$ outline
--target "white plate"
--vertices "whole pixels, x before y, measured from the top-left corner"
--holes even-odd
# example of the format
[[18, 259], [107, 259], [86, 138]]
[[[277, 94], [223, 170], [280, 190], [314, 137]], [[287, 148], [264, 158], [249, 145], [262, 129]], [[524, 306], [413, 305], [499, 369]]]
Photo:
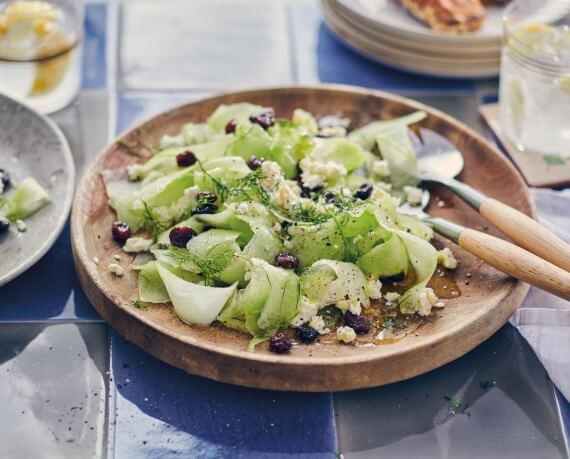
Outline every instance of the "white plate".
[[0, 168], [7, 170], [16, 183], [27, 177], [34, 177], [50, 195], [51, 203], [26, 220], [27, 230], [20, 234], [12, 224], [8, 234], [0, 237], [0, 286], [15, 278], [36, 263], [51, 247], [63, 229], [69, 213], [74, 191], [75, 169], [70, 149], [64, 136], [58, 127], [52, 121], [19, 102], [0, 94]]
[[344, 42], [353, 49], [374, 60], [398, 69], [425, 75], [452, 78], [480, 78], [496, 76], [499, 71], [499, 59], [485, 62], [477, 61], [458, 61], [451, 59], [444, 59], [423, 54], [417, 54], [405, 52], [398, 48], [392, 48], [374, 41], [346, 25], [339, 17], [335, 16], [323, 1], [323, 9], [325, 20], [330, 29]]
[[349, 14], [344, 8], [337, 6], [333, 0], [322, 0], [323, 7], [328, 7], [331, 13], [341, 19], [353, 28], [369, 35], [371, 39], [389, 46], [420, 53], [428, 53], [448, 57], [459, 57], [464, 58], [468, 57], [489, 59], [496, 58], [500, 55], [501, 47], [501, 42], [499, 41], [490, 45], [455, 46], [451, 43], [433, 43], [429, 41], [415, 38], [411, 39], [397, 35], [387, 33], [384, 31], [370, 26], [364, 21], [360, 20], [357, 16]]
[[495, 46], [500, 42], [502, 34], [502, 15], [505, 7], [487, 7], [487, 15], [480, 30], [473, 32], [461, 34], [447, 33], [433, 30], [415, 18], [396, 0], [334, 0], [335, 3], [349, 13], [366, 22], [369, 26], [393, 35], [414, 39], [422, 39], [431, 42], [452, 44], [456, 46], [486, 45]]

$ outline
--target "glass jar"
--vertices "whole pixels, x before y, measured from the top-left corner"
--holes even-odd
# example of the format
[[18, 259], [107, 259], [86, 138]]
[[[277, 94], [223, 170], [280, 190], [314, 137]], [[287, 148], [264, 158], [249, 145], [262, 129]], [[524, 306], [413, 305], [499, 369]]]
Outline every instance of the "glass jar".
[[51, 113], [68, 105], [75, 97], [80, 89], [81, 75], [81, 45], [83, 33], [83, 0], [0, 0], [0, 91], [27, 104], [42, 113]]
[[500, 82], [500, 108], [502, 129], [508, 138], [519, 150], [543, 154], [570, 155], [570, 0], [515, 0], [505, 10]]

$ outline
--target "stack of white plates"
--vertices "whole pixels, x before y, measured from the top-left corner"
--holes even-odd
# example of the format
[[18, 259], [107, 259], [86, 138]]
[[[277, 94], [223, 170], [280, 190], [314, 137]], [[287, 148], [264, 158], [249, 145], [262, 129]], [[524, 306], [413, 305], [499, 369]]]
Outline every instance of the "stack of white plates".
[[434, 31], [414, 18], [403, 8], [398, 0], [321, 0], [325, 20], [330, 29], [348, 45], [366, 56], [396, 68], [418, 73], [442, 77], [459, 78], [475, 78], [495, 76], [499, 73], [503, 7], [488, 7], [486, 17], [480, 30], [470, 33], [457, 34]]

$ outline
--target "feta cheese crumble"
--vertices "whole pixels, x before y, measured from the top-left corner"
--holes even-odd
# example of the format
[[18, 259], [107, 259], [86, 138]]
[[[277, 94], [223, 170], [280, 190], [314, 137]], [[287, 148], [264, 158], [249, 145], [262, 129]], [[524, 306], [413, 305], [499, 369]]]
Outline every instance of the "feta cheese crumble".
[[320, 334], [322, 335], [326, 334], [330, 332], [330, 329], [326, 327], [325, 323], [322, 317], [317, 315], [313, 316], [309, 323], [309, 326], [314, 329]]
[[455, 259], [454, 255], [450, 249], [446, 247], [446, 248], [442, 249], [437, 252], [437, 263], [448, 269], [456, 269], [458, 264], [456, 259]]
[[380, 280], [376, 279], [369, 279], [366, 284], [365, 286], [366, 292], [368, 295], [370, 299], [378, 299], [382, 298], [382, 294], [381, 290], [382, 288], [382, 284]]
[[18, 219], [15, 223], [16, 223], [16, 227], [19, 232], [25, 232], [27, 229], [27, 224], [22, 220]]
[[113, 274], [118, 277], [120, 277], [124, 275], [124, 271], [123, 267], [116, 263], [110, 263], [108, 266], [109, 271]]
[[324, 162], [314, 161], [308, 158], [304, 158], [299, 164], [302, 171], [301, 178], [304, 185], [309, 188], [315, 188], [323, 185], [328, 182], [335, 182], [347, 175], [347, 171], [344, 165], [331, 161]]
[[139, 237], [130, 237], [126, 242], [123, 247], [123, 251], [130, 253], [134, 253], [145, 252], [149, 251], [153, 244], [152, 240]]
[[424, 288], [416, 293], [417, 297], [418, 305], [418, 314], [422, 316], [426, 316], [431, 314], [432, 306], [436, 305], [438, 301], [438, 297], [434, 293], [433, 289], [429, 288]]
[[395, 292], [388, 292], [384, 294], [384, 299], [389, 303], [393, 303], [397, 302], [401, 295], [399, 293]]
[[356, 337], [356, 334], [353, 328], [346, 326], [342, 326], [344, 327], [339, 327], [336, 332], [338, 340], [346, 344], [348, 344], [354, 341]]
[[139, 180], [143, 167], [141, 164], [133, 164], [127, 166], [127, 174], [130, 181], [135, 181]]
[[329, 138], [336, 137], [346, 137], [347, 133], [347, 129], [343, 126], [328, 126], [321, 128], [321, 129], [319, 133], [320, 136]]
[[386, 177], [390, 175], [390, 172], [388, 162], [385, 160], [374, 160], [372, 164], [372, 173], [381, 177]]
[[361, 302], [356, 299], [351, 299], [347, 300], [343, 300], [339, 301], [336, 303], [337, 307], [343, 311], [344, 312], [348, 311], [355, 315], [360, 315], [362, 310], [362, 307]]
[[310, 301], [304, 296], [299, 309], [298, 314], [292, 319], [291, 324], [294, 327], [298, 327], [303, 325], [310, 321], [317, 314], [318, 310], [318, 306]]
[[409, 186], [404, 186], [403, 190], [406, 196], [406, 202], [410, 204], [411, 205], [420, 205], [422, 201], [423, 191], [421, 188]]

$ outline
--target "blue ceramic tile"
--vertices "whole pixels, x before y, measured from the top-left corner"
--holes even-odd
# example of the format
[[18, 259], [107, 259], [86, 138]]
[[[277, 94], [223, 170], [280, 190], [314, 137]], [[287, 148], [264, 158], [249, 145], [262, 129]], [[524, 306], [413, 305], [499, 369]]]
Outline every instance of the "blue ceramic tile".
[[88, 4], [85, 8], [85, 19], [84, 23], [85, 31], [83, 50], [82, 89], [102, 89], [106, 87], [107, 70], [106, 53], [107, 36], [106, 32], [107, 6], [103, 4]]
[[101, 324], [63, 324], [57, 325], [23, 324], [0, 325], [0, 402], [2, 409], [0, 420], [0, 457], [7, 459], [46, 458], [52, 459], [75, 458], [101, 458], [106, 434], [106, 402], [109, 356], [107, 327]]
[[374, 457], [405, 458], [418, 456], [419, 450], [423, 459], [448, 457], [459, 458], [502, 458], [506, 459], [567, 458], [569, 452], [564, 441], [564, 431], [559, 414], [553, 386], [544, 369], [531, 349], [514, 327], [507, 325], [496, 334], [467, 355], [445, 366], [410, 380], [374, 389], [335, 394], [335, 403], [339, 429], [340, 449], [346, 459], [356, 459]]
[[15, 280], [0, 288], [0, 322], [16, 322], [54, 320], [68, 321], [73, 320], [101, 320], [85, 296], [79, 284], [74, 270], [71, 249], [69, 227], [68, 223], [55, 244], [39, 262]]
[[329, 83], [349, 84], [378, 89], [399, 91], [412, 89], [416, 91], [474, 91], [475, 83], [471, 80], [453, 80], [414, 75], [384, 66], [359, 55], [337, 40], [323, 22], [321, 13], [316, 5], [294, 5], [290, 9], [293, 38], [294, 67], [297, 82], [302, 84]]
[[118, 93], [117, 100], [117, 125], [116, 129], [118, 133], [169, 108], [198, 100], [212, 94], [212, 91], [187, 92], [166, 92], [162, 93], [142, 92], [125, 92]]
[[277, 458], [286, 457], [323, 459], [336, 457], [336, 441], [331, 394], [289, 393], [257, 390], [228, 385], [193, 376], [159, 361], [113, 332], [111, 343], [111, 372], [115, 389], [113, 402], [114, 410], [114, 440], [110, 445], [110, 457], [125, 459], [145, 457], [159, 458], [182, 457], [219, 458]]

